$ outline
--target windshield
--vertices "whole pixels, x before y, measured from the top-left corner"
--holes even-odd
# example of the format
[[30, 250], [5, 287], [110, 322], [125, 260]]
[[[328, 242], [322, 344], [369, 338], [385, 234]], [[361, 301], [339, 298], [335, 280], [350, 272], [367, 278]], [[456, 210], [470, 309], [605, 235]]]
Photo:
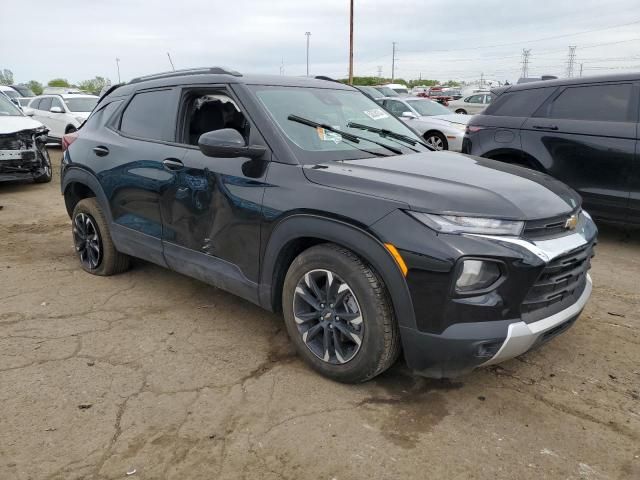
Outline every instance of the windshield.
[[408, 89], [404, 88], [393, 88], [394, 91], [399, 94], [409, 94]]
[[[415, 151], [429, 151], [420, 145], [413, 146], [413, 150], [406, 144], [390, 137], [384, 137], [377, 133], [350, 126], [350, 124], [388, 130], [408, 137], [416, 141], [421, 141], [411, 130], [368, 97], [356, 91], [295, 87], [273, 86], [254, 86], [252, 89], [290, 142], [300, 150], [298, 157], [299, 163], [320, 163], [332, 160], [345, 160], [370, 157], [377, 154], [390, 155], [389, 150], [373, 143], [374, 141], [386, 144], [404, 153]], [[332, 132], [319, 127], [315, 128], [290, 120], [290, 116], [296, 116], [354, 135], [365, 138], [356, 143], [336, 132]], [[370, 151], [363, 153], [362, 148]]]
[[64, 101], [69, 111], [74, 112], [91, 112], [97, 103], [98, 99], [97, 97], [83, 97], [81, 98], [65, 98]]
[[23, 115], [19, 108], [13, 104], [11, 100], [10, 100], [4, 95], [0, 94], [0, 116], [21, 116]]
[[445, 115], [451, 114], [450, 110], [438, 103], [433, 101], [424, 99], [425, 100], [419, 99], [421, 100], [405, 100], [413, 109], [417, 111], [420, 116], [424, 116]]

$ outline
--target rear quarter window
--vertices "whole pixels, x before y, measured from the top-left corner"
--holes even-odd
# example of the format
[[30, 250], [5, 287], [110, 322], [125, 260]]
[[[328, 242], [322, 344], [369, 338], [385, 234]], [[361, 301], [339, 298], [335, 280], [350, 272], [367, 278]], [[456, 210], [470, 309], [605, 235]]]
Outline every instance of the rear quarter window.
[[500, 116], [527, 117], [532, 115], [556, 89], [556, 87], [546, 87], [534, 89], [513, 91], [504, 93], [493, 100], [491, 104], [485, 111], [485, 115]]
[[122, 100], [118, 100], [109, 103], [95, 112], [89, 117], [81, 129], [86, 130], [96, 130], [103, 127], [107, 123], [114, 113], [122, 103]]
[[123, 134], [144, 139], [165, 141], [170, 140], [169, 135], [172, 125], [175, 125], [175, 105], [173, 91], [169, 89], [165, 90], [161, 90], [142, 92], [135, 95], [123, 112], [120, 124], [120, 130]]

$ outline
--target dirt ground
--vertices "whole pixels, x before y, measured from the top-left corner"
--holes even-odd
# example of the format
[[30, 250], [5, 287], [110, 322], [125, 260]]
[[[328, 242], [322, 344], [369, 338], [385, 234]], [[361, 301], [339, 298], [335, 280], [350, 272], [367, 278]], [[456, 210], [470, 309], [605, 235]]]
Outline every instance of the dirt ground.
[[[379, 378], [361, 386], [338, 385], [315, 374], [296, 357], [287, 338], [281, 318], [213, 287], [140, 261], [126, 274], [103, 279], [82, 272], [73, 252], [69, 220], [64, 209], [57, 174], [51, 184], [0, 184], [0, 353], [0, 479], [329, 479], [640, 479], [640, 233], [603, 227], [593, 265], [594, 295], [580, 319], [570, 331], [521, 358], [451, 381], [435, 381], [413, 376], [401, 362]], [[51, 153], [58, 165], [59, 149]]]

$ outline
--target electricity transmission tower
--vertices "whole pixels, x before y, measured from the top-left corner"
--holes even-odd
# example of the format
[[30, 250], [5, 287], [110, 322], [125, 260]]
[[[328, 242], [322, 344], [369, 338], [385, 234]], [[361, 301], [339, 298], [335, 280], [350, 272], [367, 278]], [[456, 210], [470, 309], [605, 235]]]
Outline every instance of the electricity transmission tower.
[[529, 74], [529, 62], [531, 49], [523, 49], [522, 54], [522, 58], [521, 62], [522, 66], [521, 74], [521, 78], [527, 78]]
[[575, 61], [575, 54], [576, 46], [569, 46], [569, 54], [567, 64], [567, 77], [571, 79], [574, 75]]

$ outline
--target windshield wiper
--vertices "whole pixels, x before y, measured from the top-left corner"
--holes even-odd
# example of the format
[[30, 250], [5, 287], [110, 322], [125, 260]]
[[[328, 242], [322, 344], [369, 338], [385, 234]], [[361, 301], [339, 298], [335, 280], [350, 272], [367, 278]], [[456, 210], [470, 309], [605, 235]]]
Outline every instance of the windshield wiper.
[[402, 154], [402, 151], [394, 147], [381, 142], [378, 142], [365, 137], [349, 133], [332, 127], [328, 125], [316, 122], [292, 114], [287, 117], [288, 120], [292, 121], [315, 128], [319, 127], [331, 132], [341, 135], [341, 137], [354, 143], [358, 143], [362, 140], [378, 145], [396, 154]]
[[[382, 137], [388, 137], [392, 139], [396, 139], [404, 142], [414, 146], [418, 144], [427, 148], [430, 150], [435, 150], [423, 142], [414, 139], [406, 135], [400, 134], [393, 131], [370, 126], [353, 122], [348, 122], [347, 127], [363, 130], [378, 134]], [[412, 151], [419, 152], [416, 149], [410, 148]]]

